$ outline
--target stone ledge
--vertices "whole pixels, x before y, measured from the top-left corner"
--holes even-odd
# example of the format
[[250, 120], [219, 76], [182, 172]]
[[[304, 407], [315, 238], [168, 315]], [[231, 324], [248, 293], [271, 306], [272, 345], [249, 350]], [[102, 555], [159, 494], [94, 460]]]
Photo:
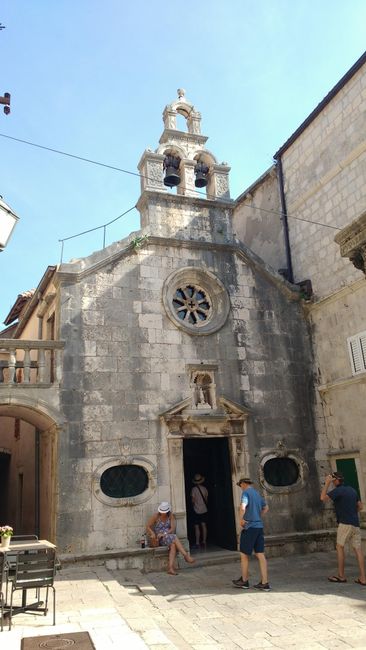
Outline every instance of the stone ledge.
[[[59, 558], [62, 565], [68, 565], [76, 563], [83, 565], [104, 565], [111, 570], [118, 569], [138, 569], [144, 572], [159, 571], [166, 568], [168, 556], [168, 548], [138, 548], [133, 547], [125, 549], [104, 551], [93, 553], [69, 554], [60, 554]], [[336, 534], [336, 529], [323, 529], [312, 531], [302, 531], [284, 534], [265, 535], [266, 553], [268, 557], [286, 556], [292, 554], [304, 552], [312, 552], [331, 549], [334, 545]], [[200, 566], [225, 563], [238, 559], [238, 551], [223, 550], [198, 554], [195, 558]], [[366, 528], [365, 530], [365, 542], [366, 540]]]

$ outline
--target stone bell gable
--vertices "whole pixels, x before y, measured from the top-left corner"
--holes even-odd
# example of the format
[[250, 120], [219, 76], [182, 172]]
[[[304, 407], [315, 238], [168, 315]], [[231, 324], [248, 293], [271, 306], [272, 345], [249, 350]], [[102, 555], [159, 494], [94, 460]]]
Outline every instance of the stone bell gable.
[[[142, 226], [148, 225], [157, 227], [159, 220], [147, 206], [146, 201], [153, 201], [153, 196], [145, 197], [145, 192], [167, 193], [167, 179], [164, 173], [167, 165], [172, 164], [175, 178], [174, 182], [178, 198], [191, 197], [198, 199], [203, 198], [213, 201], [221, 200], [231, 205], [228, 178], [230, 167], [225, 163], [218, 164], [216, 157], [204, 146], [208, 138], [200, 134], [200, 127], [201, 115], [187, 99], [184, 90], [178, 89], [178, 99], [166, 107], [163, 114], [164, 130], [159, 141], [159, 145], [155, 151], [148, 149], [144, 152], [138, 166], [141, 177], [141, 199], [138, 205], [142, 215]], [[181, 131], [177, 129], [177, 115], [183, 116], [186, 121], [187, 131]], [[174, 210], [172, 202], [169, 208]], [[173, 227], [177, 226], [173, 219]]]

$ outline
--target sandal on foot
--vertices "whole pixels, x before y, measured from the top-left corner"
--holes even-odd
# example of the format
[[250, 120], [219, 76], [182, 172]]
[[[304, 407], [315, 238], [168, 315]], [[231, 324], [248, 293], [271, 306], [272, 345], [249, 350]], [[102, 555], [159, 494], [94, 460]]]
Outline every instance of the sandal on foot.
[[187, 563], [193, 564], [197, 561], [194, 559], [189, 555], [188, 555], [184, 558]]
[[338, 576], [335, 575], [333, 576], [328, 577], [328, 581], [335, 583], [346, 583], [347, 581], [347, 579], [345, 578], [341, 578]]
[[361, 585], [362, 586], [366, 586], [366, 582], [362, 582], [358, 577], [354, 582], [357, 584]]
[[173, 570], [169, 570], [167, 571], [168, 575], [172, 575], [175, 576], [179, 574], [175, 571]]

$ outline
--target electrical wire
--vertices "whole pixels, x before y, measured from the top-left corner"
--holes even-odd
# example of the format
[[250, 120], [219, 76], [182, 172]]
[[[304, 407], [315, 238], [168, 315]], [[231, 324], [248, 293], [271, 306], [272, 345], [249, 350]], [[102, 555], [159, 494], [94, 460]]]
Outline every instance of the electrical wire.
[[[0, 136], [1, 137], [30, 146], [68, 157], [84, 162], [102, 167], [130, 175], [148, 180], [153, 180], [155, 184], [157, 179], [151, 179], [147, 176], [105, 163], [73, 154], [18, 138], [1, 133]], [[301, 217], [297, 217], [287, 213], [287, 218], [325, 227], [340, 231], [342, 229], [336, 226], [306, 219]], [[257, 210], [278, 216], [282, 219], [284, 215], [283, 212], [271, 209], [267, 209], [256, 206], [253, 204], [244, 203], [244, 205], [250, 209]], [[227, 199], [208, 194], [202, 191], [196, 190], [196, 194], [203, 195], [205, 198], [220, 201], [227, 202]], [[102, 225], [93, 230], [104, 227]], [[117, 219], [124, 215], [120, 215]]]

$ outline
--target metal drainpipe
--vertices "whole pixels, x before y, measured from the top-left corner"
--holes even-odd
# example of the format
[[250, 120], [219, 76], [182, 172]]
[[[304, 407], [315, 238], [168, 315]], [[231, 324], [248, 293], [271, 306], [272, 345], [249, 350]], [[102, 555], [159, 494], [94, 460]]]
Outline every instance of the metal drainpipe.
[[288, 219], [287, 214], [286, 200], [284, 188], [283, 170], [281, 157], [279, 155], [276, 159], [278, 170], [278, 175], [280, 196], [282, 217], [284, 233], [285, 249], [287, 267], [288, 277], [288, 281], [292, 284], [294, 280], [292, 262], [291, 253], [291, 249], [289, 237]]

